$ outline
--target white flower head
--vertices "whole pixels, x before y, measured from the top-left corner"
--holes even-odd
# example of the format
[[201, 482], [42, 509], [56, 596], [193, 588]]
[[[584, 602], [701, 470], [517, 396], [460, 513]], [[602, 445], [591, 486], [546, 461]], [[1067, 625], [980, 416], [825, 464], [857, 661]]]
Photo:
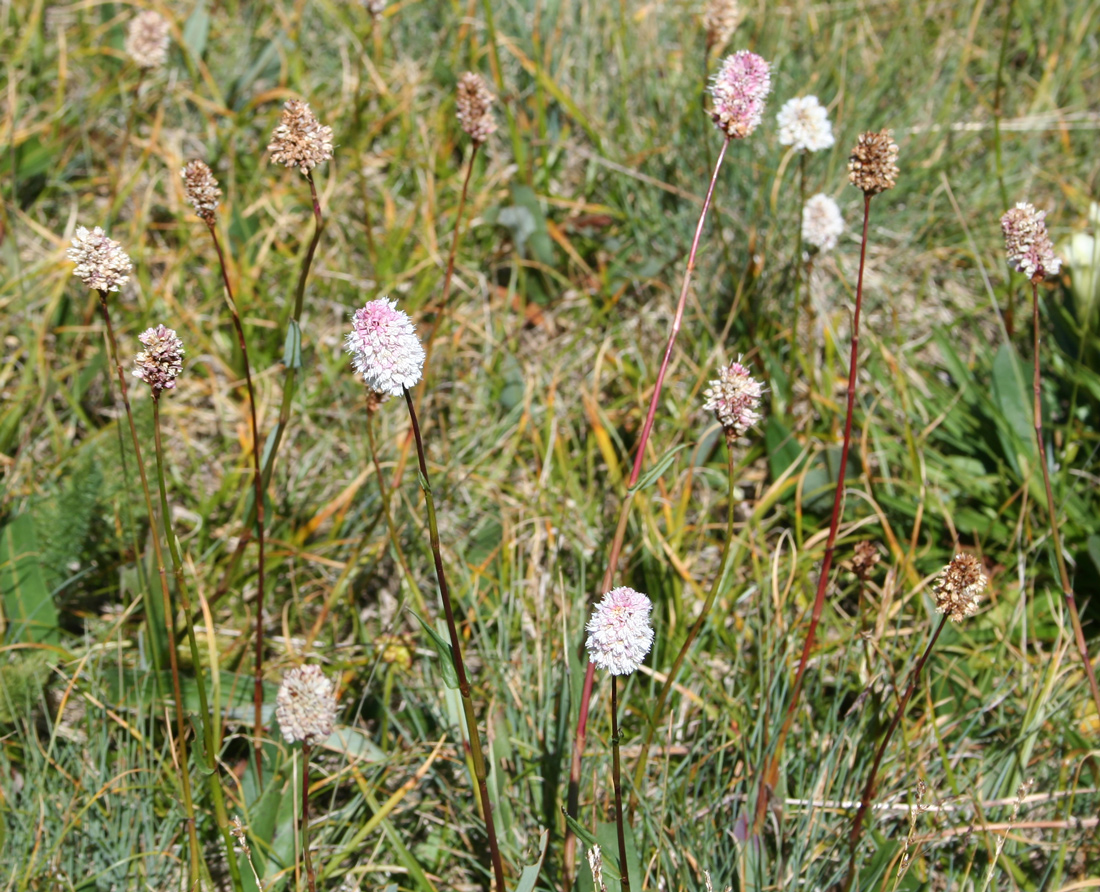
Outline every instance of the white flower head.
[[832, 147], [835, 141], [826, 110], [814, 95], [789, 99], [778, 112], [777, 121], [779, 132], [779, 144], [787, 146], [791, 146], [797, 151], [817, 152]]
[[802, 219], [802, 238], [804, 243], [819, 252], [826, 252], [832, 250], [837, 246], [839, 238], [845, 231], [845, 225], [839, 207], [833, 197], [820, 193], [809, 198], [803, 208]]
[[591, 662], [614, 675], [627, 675], [639, 668], [652, 645], [654, 634], [650, 624], [651, 601], [645, 595], [629, 587], [619, 587], [605, 593], [585, 628], [589, 633], [586, 644]]
[[337, 701], [332, 683], [317, 665], [306, 665], [290, 669], [285, 674], [276, 699], [276, 715], [282, 734], [288, 743], [303, 741], [307, 746], [325, 741], [332, 733], [336, 719]]
[[763, 396], [763, 385], [752, 376], [749, 369], [741, 363], [738, 359], [719, 369], [719, 378], [711, 380], [708, 387], [704, 392], [704, 410], [712, 411], [722, 427], [729, 443], [744, 435], [751, 427], [759, 422], [762, 416], [758, 411]]
[[404, 388], [411, 388], [420, 379], [425, 358], [425, 352], [417, 336], [411, 319], [402, 311], [396, 309], [396, 301], [383, 298], [369, 302], [352, 315], [352, 330], [345, 338], [346, 351], [353, 356], [352, 365], [373, 392], [400, 397]]
[[68, 259], [76, 264], [73, 274], [90, 289], [102, 292], [118, 291], [120, 286], [128, 281], [128, 274], [132, 269], [131, 260], [118, 242], [112, 240], [98, 225], [90, 231], [82, 226], [77, 228], [71, 247], [67, 252]]

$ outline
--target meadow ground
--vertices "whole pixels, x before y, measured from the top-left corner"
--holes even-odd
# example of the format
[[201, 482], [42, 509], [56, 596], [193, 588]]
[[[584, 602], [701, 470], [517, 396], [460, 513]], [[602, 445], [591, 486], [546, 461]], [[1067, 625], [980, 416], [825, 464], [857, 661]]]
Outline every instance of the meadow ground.
[[[335, 734], [309, 748], [311, 871], [321, 889], [487, 889], [494, 880], [463, 699], [455, 688], [408, 411], [401, 397], [373, 406], [342, 347], [352, 311], [383, 295], [398, 301], [430, 346], [417, 404], [446, 573], [488, 773], [486, 783], [508, 889], [594, 888], [586, 854], [600, 841], [607, 889], [622, 888], [612, 779], [611, 678], [597, 672], [572, 825], [564, 817], [585, 675], [584, 625], [599, 595], [622, 516], [623, 548], [612, 578], [653, 600], [654, 648], [617, 689], [630, 889], [1083, 889], [1099, 887], [1100, 726], [1063, 594], [1033, 425], [1031, 286], [1006, 264], [999, 217], [1018, 200], [1043, 209], [1065, 266], [1039, 286], [1044, 438], [1059, 529], [1091, 656], [1100, 655], [1100, 361], [1097, 229], [1100, 3], [1043, 1], [748, 3], [733, 37], [710, 53], [697, 4], [567, 0], [392, 3], [377, 17], [357, 2], [152, 2], [171, 26], [165, 63], [141, 70], [125, 46], [135, 7], [117, 2], [1, 2], [0, 455], [0, 890], [181, 888], [304, 889], [310, 880], [299, 833], [303, 746], [286, 742], [273, 712], [284, 671], [319, 664], [339, 692]], [[107, 302], [124, 367], [151, 325], [175, 328], [186, 347], [182, 376], [158, 401], [128, 372], [130, 403], [154, 504], [148, 509], [97, 295], [76, 279], [65, 253], [78, 226], [103, 226], [134, 261], [129, 280]], [[728, 147], [648, 443], [642, 435], [704, 194], [724, 139], [705, 112], [704, 79], [726, 53], [748, 48], [772, 63], [772, 92], [759, 129]], [[860, 132], [885, 128], [900, 146], [898, 184], [871, 202], [850, 460], [833, 565], [800, 694], [793, 687], [826, 551], [843, 431], [864, 195], [847, 182], [848, 157]], [[266, 151], [285, 101], [302, 98], [333, 132], [333, 156], [312, 171], [323, 225], [309, 264], [314, 228], [309, 181]], [[215, 225], [247, 342], [259, 435], [254, 442], [244, 366], [210, 232], [186, 201], [180, 171], [191, 158], [207, 161], [224, 190]], [[936, 575], [956, 553], [976, 555], [989, 582], [975, 616], [944, 626], [910, 700], [902, 692], [937, 628]], [[738, 356], [766, 386], [758, 423], [729, 447], [703, 401], [708, 382]], [[828, 109], [836, 145], [802, 156], [779, 144], [776, 114], [787, 99], [813, 93]], [[260, 774], [255, 763], [253, 676], [259, 585], [253, 442], [274, 467], [264, 488], [263, 725]], [[465, 70], [481, 72], [495, 96], [496, 131], [475, 155], [455, 116], [455, 86]], [[800, 198], [820, 191], [837, 199], [846, 225], [837, 247], [801, 263]], [[881, 742], [887, 740], [863, 836], [850, 843], [858, 804]], [[448, 301], [441, 301], [456, 220], [462, 234]], [[159, 510], [155, 432], [161, 432], [167, 514]], [[157, 554], [161, 555], [177, 632], [167, 632]], [[665, 704], [658, 700], [684, 642], [691, 641]], [[179, 573], [170, 566], [163, 516], [178, 539]], [[184, 596], [195, 610], [195, 650], [185, 638]], [[186, 794], [178, 764], [181, 727], [190, 759]], [[646, 477], [627, 487], [640, 442]], [[715, 599], [694, 641], [688, 634], [712, 591]], [[240, 819], [243, 836], [226, 845], [227, 819]], [[178, 698], [167, 664], [178, 651]]]

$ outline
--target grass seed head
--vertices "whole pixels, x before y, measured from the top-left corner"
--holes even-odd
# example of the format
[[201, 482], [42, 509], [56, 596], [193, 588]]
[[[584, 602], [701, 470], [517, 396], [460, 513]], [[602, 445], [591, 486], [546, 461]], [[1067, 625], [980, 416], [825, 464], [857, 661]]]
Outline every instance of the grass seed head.
[[176, 331], [161, 324], [142, 333], [139, 337], [140, 342], [145, 346], [145, 350], [137, 354], [134, 363], [133, 376], [147, 383], [152, 390], [154, 398], [159, 398], [161, 391], [175, 388], [175, 379], [181, 374], [184, 346]]
[[276, 699], [276, 715], [284, 739], [291, 744], [301, 741], [308, 745], [322, 742], [330, 736], [335, 725], [337, 702], [332, 682], [326, 677], [319, 666], [307, 665], [290, 669], [285, 674]]
[[815, 152], [830, 148], [834, 145], [835, 141], [827, 110], [814, 95], [789, 99], [781, 108], [777, 117], [779, 132], [778, 140], [781, 145], [791, 146], [797, 151]]
[[222, 193], [217, 181], [208, 165], [200, 160], [192, 160], [184, 167], [181, 173], [187, 198], [193, 206], [197, 215], [210, 226], [214, 225], [217, 210]]
[[649, 618], [652, 606], [647, 596], [629, 587], [619, 587], [605, 593], [585, 628], [589, 633], [586, 644], [590, 660], [599, 668], [608, 670], [612, 675], [627, 675], [638, 669], [652, 645], [654, 635]]
[[410, 388], [420, 379], [425, 359], [425, 353], [411, 320], [404, 312], [396, 309], [396, 301], [383, 298], [369, 302], [352, 315], [352, 331], [345, 336], [346, 351], [353, 357], [352, 366], [360, 374], [370, 390], [383, 395], [401, 396], [404, 388]]
[[714, 413], [724, 431], [727, 443], [731, 444], [745, 433], [762, 418], [758, 410], [761, 402], [763, 390], [761, 383], [752, 377], [748, 368], [738, 360], [719, 370], [719, 378], [711, 380], [704, 394], [705, 400], [703, 408]]
[[272, 161], [290, 168], [298, 167], [303, 174], [308, 174], [319, 164], [333, 158], [333, 133], [332, 128], [321, 124], [306, 102], [299, 100], [288, 100], [284, 106], [280, 122], [274, 130], [268, 148]]
[[987, 583], [987, 577], [983, 574], [980, 560], [972, 554], [961, 553], [956, 555], [941, 573], [933, 590], [936, 600], [936, 609], [941, 613], [947, 614], [953, 622], [958, 623], [976, 612], [981, 595]]
[[717, 127], [733, 139], [745, 138], [752, 133], [761, 122], [767, 96], [771, 88], [770, 66], [762, 57], [746, 50], [741, 50], [725, 58], [720, 69], [711, 79], [710, 89], [713, 105], [711, 115]]
[[480, 75], [473, 72], [466, 72], [459, 80], [456, 99], [457, 117], [463, 130], [467, 133], [475, 144], [483, 144], [497, 128], [491, 113], [491, 108], [494, 98]]
[[705, 9], [702, 22], [706, 32], [706, 46], [708, 53], [714, 50], [720, 50], [727, 44], [740, 23], [742, 16], [742, 12], [737, 0], [709, 0]]
[[1045, 212], [1036, 210], [1030, 203], [1020, 202], [1001, 217], [1001, 226], [1004, 237], [1006, 252], [1010, 266], [1036, 283], [1049, 276], [1058, 275], [1062, 262], [1055, 253], [1045, 222]]
[[146, 70], [162, 67], [167, 59], [170, 26], [166, 20], [155, 11], [146, 10], [137, 14], [130, 22], [124, 49], [139, 67]]
[[849, 181], [867, 195], [875, 195], [894, 187], [900, 171], [896, 163], [898, 155], [898, 147], [894, 141], [890, 129], [878, 132], [870, 131], [861, 134], [849, 158]]
[[129, 280], [128, 274], [132, 268], [132, 262], [119, 243], [109, 238], [98, 225], [90, 231], [85, 227], [78, 227], [67, 254], [68, 259], [76, 264], [73, 274], [90, 289], [98, 291], [118, 291], [120, 286]]
[[819, 193], [807, 200], [802, 213], [802, 238], [804, 243], [815, 252], [826, 252], [836, 248], [839, 238], [845, 231], [845, 225], [837, 202], [827, 194]]

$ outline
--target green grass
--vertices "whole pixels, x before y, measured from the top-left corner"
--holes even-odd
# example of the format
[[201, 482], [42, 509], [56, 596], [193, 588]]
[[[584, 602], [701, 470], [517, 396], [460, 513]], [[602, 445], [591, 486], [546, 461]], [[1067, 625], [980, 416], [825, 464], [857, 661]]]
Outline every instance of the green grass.
[[[248, 767], [256, 547], [232, 562], [250, 497], [249, 427], [241, 364], [209, 235], [185, 205], [178, 170], [190, 158], [206, 159], [225, 190], [220, 216], [256, 379], [262, 437], [274, 427], [282, 391], [283, 338], [312, 216], [304, 180], [269, 163], [264, 150], [284, 99], [303, 97], [336, 133], [336, 158], [315, 172], [327, 222], [307, 288], [298, 392], [268, 494], [268, 708], [283, 669], [309, 653], [339, 680], [343, 745], [315, 752], [312, 837], [323, 888], [487, 888], [491, 871], [461, 741], [461, 700], [442, 684], [437, 653], [406, 605], [441, 614], [403, 407], [391, 400], [374, 419], [379, 465], [393, 491], [391, 537], [366, 433], [365, 395], [340, 347], [350, 311], [380, 294], [396, 298], [426, 332], [442, 281], [469, 144], [454, 122], [454, 82], [470, 66], [497, 84], [500, 129], [477, 158], [450, 308], [431, 356], [421, 412], [447, 570], [463, 628], [510, 887], [550, 837], [537, 889], [561, 889], [565, 793], [584, 664], [577, 649], [601, 576], [719, 136], [701, 109], [703, 36], [692, 5], [398, 3], [376, 27], [357, 3], [226, 3], [164, 6], [175, 27], [168, 67], [141, 79], [122, 49], [131, 6], [20, 3], [4, 6], [0, 278], [3, 643], [0, 664], [0, 882], [2, 890], [178, 888], [186, 843], [167, 721], [150, 666], [164, 633], [143, 619], [143, 592], [156, 585], [149, 525], [95, 306], [63, 257], [74, 226], [106, 225], [134, 259], [134, 277], [111, 302], [124, 359], [137, 350], [137, 333], [163, 321], [187, 343], [185, 374], [163, 405], [171, 503], [193, 600], [210, 605], [198, 639], [224, 708], [223, 786], [269, 887], [293, 887], [295, 790], [286, 745], [274, 734], [264, 792]], [[624, 776], [630, 775], [652, 703], [719, 565], [728, 499], [721, 433], [699, 406], [719, 363], [742, 353], [769, 385], [764, 423], [739, 445], [735, 564], [661, 719], [633, 830], [642, 889], [715, 889], [826, 888], [844, 877], [847, 831], [880, 736], [934, 625], [930, 581], [959, 545], [982, 556], [993, 585], [976, 618], [945, 630], [885, 760], [860, 858], [860, 889], [1070, 889], [1096, 884], [1099, 730], [1057, 583], [1031, 421], [1029, 294], [1002, 260], [992, 106], [1005, 27], [1003, 177], [1006, 196], [1047, 208], [1055, 241], [1085, 227], [1089, 201], [1098, 198], [1096, 3], [752, 5], [732, 42], [774, 62], [774, 92], [761, 130], [728, 153], [646, 464], [684, 445], [660, 480], [637, 495], [618, 578], [654, 600], [655, 651], [623, 692]], [[1100, 611], [1100, 351], [1087, 302], [1066, 277], [1043, 288], [1044, 403], [1055, 493], [1092, 655]], [[873, 201], [855, 437], [833, 586], [762, 838], [744, 843], [761, 765], [781, 725], [822, 558], [840, 443], [862, 196], [846, 184], [846, 155], [861, 130], [892, 127], [901, 149], [898, 187]], [[837, 196], [851, 230], [835, 253], [817, 260], [796, 337], [792, 337], [798, 167], [776, 143], [774, 116], [783, 100], [810, 92], [830, 106], [837, 147], [808, 160], [809, 189]], [[581, 824], [593, 831], [611, 820], [609, 687], [598, 675], [581, 790]], [[228, 882], [193, 734], [192, 771], [210, 870]], [[876, 541], [884, 558], [864, 590], [847, 567], [855, 542]], [[144, 454], [153, 474], [149, 398], [132, 392]], [[14, 601], [41, 606], [45, 629], [12, 622]], [[1013, 828], [1007, 827], [1022, 782], [1032, 785]], [[185, 647], [185, 701], [196, 696]], [[911, 863], [896, 879], [906, 836]]]

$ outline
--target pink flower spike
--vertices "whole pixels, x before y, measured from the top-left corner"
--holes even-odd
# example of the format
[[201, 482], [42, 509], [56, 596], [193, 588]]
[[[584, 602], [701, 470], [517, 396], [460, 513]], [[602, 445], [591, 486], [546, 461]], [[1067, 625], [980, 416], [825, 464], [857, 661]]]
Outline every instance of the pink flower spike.
[[751, 134], [761, 122], [766, 98], [771, 88], [769, 64], [761, 57], [745, 49], [726, 57], [718, 73], [712, 77], [710, 89], [713, 105], [711, 115], [717, 127], [731, 138], [737, 139], [744, 138]]
[[648, 619], [653, 605], [645, 595], [628, 587], [618, 587], [605, 594], [586, 626], [589, 633], [586, 644], [590, 660], [597, 668], [606, 669], [614, 675], [627, 675], [639, 668], [652, 645], [654, 634]]
[[353, 366], [371, 390], [381, 394], [400, 396], [405, 388], [413, 387], [420, 378], [425, 358], [425, 352], [417, 336], [411, 319], [403, 312], [396, 309], [396, 301], [383, 298], [369, 302], [352, 315], [352, 330], [345, 338], [346, 351], [353, 356]]

